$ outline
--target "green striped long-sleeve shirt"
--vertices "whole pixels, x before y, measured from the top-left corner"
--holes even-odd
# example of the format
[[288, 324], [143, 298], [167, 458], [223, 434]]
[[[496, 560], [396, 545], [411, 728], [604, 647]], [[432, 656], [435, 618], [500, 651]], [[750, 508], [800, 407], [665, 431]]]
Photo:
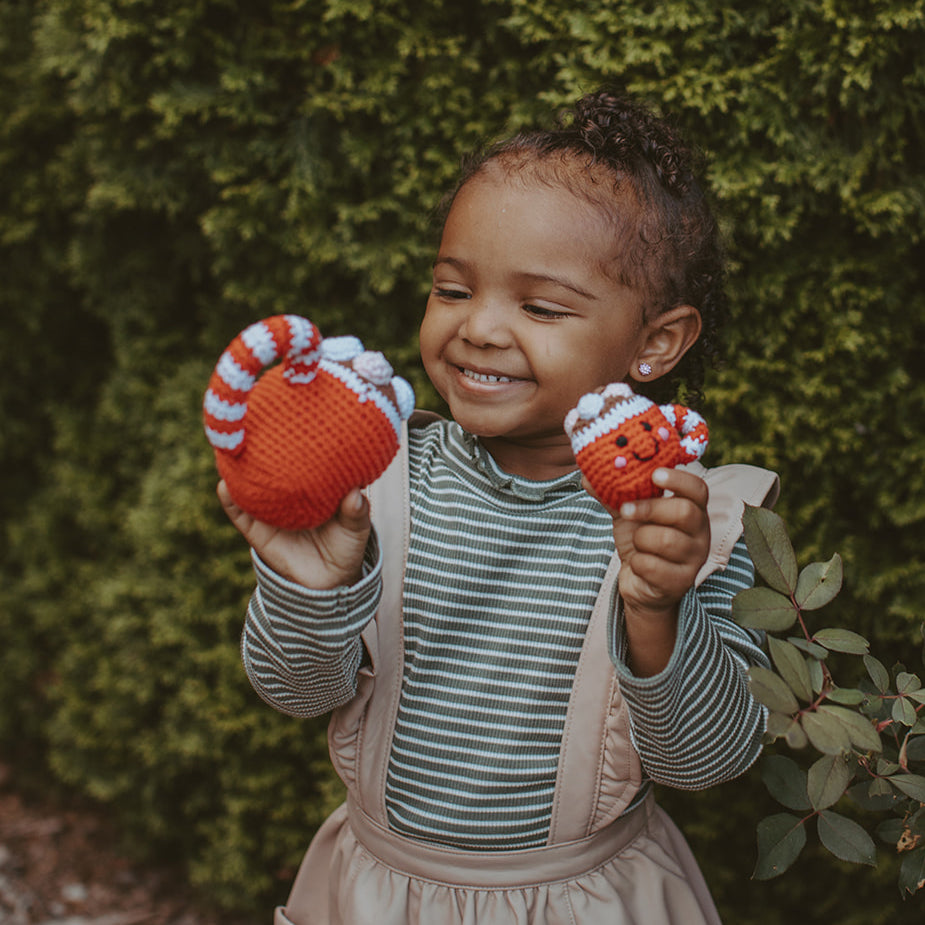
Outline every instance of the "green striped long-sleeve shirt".
[[[511, 849], [543, 845], [548, 834], [558, 759], [569, 696], [588, 620], [613, 551], [611, 517], [582, 489], [578, 472], [549, 482], [536, 482], [503, 473], [477, 441], [450, 422], [440, 422], [412, 432], [409, 436], [411, 533], [404, 587], [405, 659], [403, 685], [388, 771], [386, 798], [391, 825], [404, 834], [468, 849]], [[635, 678], [624, 664], [618, 600], [611, 615], [610, 650], [630, 711], [634, 741], [649, 779], [680, 788], [699, 789], [737, 775], [756, 758], [765, 716], [746, 688], [745, 668], [767, 662], [755, 637], [730, 620], [731, 598], [754, 581], [751, 563], [740, 541], [725, 571], [715, 574], [682, 600], [677, 644], [668, 667], [654, 678]], [[323, 592], [308, 591], [274, 574], [255, 556], [258, 586], [250, 605], [242, 644], [245, 665], [256, 690], [277, 709], [300, 716], [322, 714], [351, 698], [363, 652], [359, 634], [377, 610], [381, 588], [379, 551], [374, 535], [367, 552], [366, 575], [355, 587]]]

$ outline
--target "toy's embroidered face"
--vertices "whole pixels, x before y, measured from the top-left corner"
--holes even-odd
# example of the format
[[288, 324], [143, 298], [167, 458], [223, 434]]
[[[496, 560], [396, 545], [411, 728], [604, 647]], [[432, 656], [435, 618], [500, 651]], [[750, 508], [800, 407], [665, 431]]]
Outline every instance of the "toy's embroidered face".
[[625, 421], [615, 438], [610, 435], [613, 445], [611, 449], [614, 454], [614, 467], [621, 470], [636, 463], [649, 463], [656, 459], [672, 434], [665, 425], [664, 418], [657, 407], [652, 406], [638, 417]]
[[612, 383], [604, 388], [585, 394], [565, 418], [564, 425], [580, 468], [604, 504], [614, 509], [627, 500], [658, 496], [661, 492], [654, 484], [651, 477], [656, 468], [673, 466], [699, 458], [706, 446], [708, 433], [705, 421], [697, 413], [678, 405], [657, 406], [647, 398], [635, 394], [624, 383]]

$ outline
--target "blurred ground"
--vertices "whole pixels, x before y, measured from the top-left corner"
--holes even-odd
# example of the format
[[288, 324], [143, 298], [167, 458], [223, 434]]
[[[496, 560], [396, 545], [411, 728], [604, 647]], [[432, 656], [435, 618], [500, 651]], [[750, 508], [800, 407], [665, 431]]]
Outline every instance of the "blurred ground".
[[119, 854], [114, 830], [108, 822], [88, 810], [73, 810], [22, 798], [12, 785], [8, 771], [0, 763], [0, 925], [261, 925], [253, 921], [198, 907], [176, 871], [152, 870], [134, 864]]

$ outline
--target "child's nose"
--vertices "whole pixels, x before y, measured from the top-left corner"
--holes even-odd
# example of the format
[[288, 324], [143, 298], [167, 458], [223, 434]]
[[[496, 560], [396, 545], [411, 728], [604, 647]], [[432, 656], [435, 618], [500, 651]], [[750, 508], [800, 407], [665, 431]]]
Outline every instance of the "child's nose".
[[509, 322], [502, 308], [490, 300], [472, 299], [467, 303], [465, 316], [459, 331], [460, 337], [472, 344], [481, 347], [504, 347], [510, 345], [512, 338]]

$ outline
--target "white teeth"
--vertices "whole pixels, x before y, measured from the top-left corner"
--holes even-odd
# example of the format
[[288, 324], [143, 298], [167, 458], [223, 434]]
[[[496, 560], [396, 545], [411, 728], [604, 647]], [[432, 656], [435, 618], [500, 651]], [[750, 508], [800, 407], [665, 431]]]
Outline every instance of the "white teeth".
[[468, 378], [478, 382], [489, 383], [496, 383], [500, 382], [504, 383], [513, 382], [514, 380], [508, 377], [477, 373], [471, 370], [465, 368], [461, 368], [462, 373]]

